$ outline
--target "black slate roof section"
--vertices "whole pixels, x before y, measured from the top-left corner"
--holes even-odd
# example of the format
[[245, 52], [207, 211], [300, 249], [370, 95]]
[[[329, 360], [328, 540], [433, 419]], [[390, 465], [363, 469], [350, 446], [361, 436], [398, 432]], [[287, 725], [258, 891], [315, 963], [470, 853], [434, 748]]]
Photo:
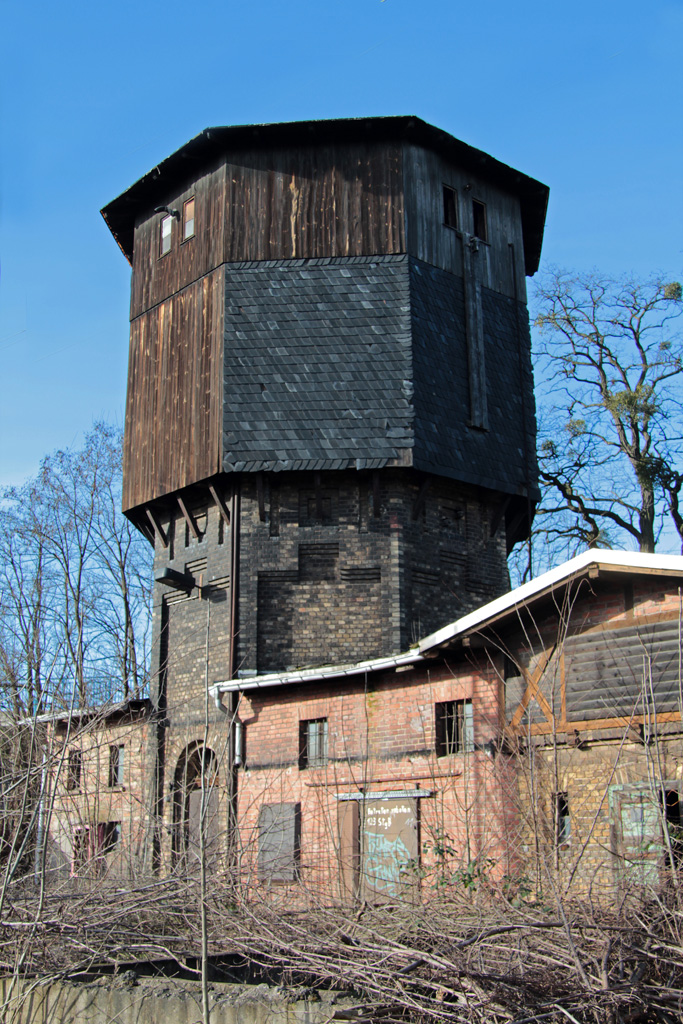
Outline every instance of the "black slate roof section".
[[[531, 498], [537, 497], [534, 403], [529, 354], [530, 342], [526, 306], [483, 287], [482, 294], [489, 430], [469, 427], [469, 386], [463, 279], [412, 258], [410, 265], [415, 406], [414, 467], [515, 495], [529, 481]], [[524, 369], [520, 371], [519, 348]]]
[[381, 468], [397, 459], [400, 450], [413, 446], [412, 374], [408, 257], [400, 255], [230, 264], [226, 268], [226, 300], [224, 378], [224, 471], [275, 471], [338, 468]]

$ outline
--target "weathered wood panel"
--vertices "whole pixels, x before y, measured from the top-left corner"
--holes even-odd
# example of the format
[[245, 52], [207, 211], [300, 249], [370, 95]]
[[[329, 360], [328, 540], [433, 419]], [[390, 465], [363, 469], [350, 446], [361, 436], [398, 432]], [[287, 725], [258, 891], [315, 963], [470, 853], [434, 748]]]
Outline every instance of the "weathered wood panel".
[[482, 285], [515, 298], [515, 288], [509, 243], [513, 243], [517, 253], [517, 296], [522, 302], [526, 300], [521, 212], [518, 198], [501, 190], [473, 173], [451, 164], [438, 154], [418, 146], [406, 144], [403, 150], [403, 176], [407, 251], [421, 260], [458, 275], [463, 274], [461, 242], [458, 231], [444, 225], [443, 202], [443, 186], [448, 185], [457, 191], [458, 228], [469, 235], [473, 234], [472, 199], [476, 198], [486, 204], [489, 243], [479, 243], [479, 260], [482, 265]]
[[564, 648], [567, 721], [601, 719], [613, 715], [626, 716], [678, 710], [680, 701], [679, 678], [680, 645], [678, 620], [649, 623], [636, 622], [622, 629], [613, 629], [603, 633], [590, 632], [569, 638]]
[[[184, 190], [164, 198], [163, 204], [179, 212], [181, 219], [173, 222], [171, 251], [160, 257], [160, 226], [163, 215], [153, 213], [136, 225], [134, 249], [130, 315], [132, 319], [217, 267], [222, 261], [224, 221], [224, 189], [225, 167], [221, 164], [210, 169], [195, 181], [190, 181]], [[183, 205], [191, 196], [195, 196], [195, 235], [185, 241], [182, 240], [182, 223]]]
[[123, 508], [129, 510], [147, 501], [211, 476], [220, 470], [223, 367], [224, 271], [219, 268], [134, 320], [131, 329], [124, 455]]
[[401, 146], [369, 143], [350, 146], [301, 147], [296, 149], [259, 150], [230, 155], [226, 167], [225, 213], [226, 224], [224, 256], [226, 261], [261, 260], [385, 254], [404, 252]]

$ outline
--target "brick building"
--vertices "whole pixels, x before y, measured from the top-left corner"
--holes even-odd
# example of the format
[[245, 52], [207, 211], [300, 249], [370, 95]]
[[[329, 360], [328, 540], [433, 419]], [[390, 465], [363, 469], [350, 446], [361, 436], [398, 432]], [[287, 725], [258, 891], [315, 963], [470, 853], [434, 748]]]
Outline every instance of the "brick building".
[[[82, 862], [81, 848], [120, 866], [125, 847], [139, 849], [135, 870], [194, 872], [202, 838], [211, 870], [287, 895], [292, 884], [328, 894], [413, 892], [443, 877], [542, 875], [549, 865], [582, 886], [656, 877], [678, 856], [680, 707], [680, 559], [592, 552], [510, 593], [505, 556], [529, 531], [536, 499], [535, 422], [524, 278], [538, 268], [547, 199], [546, 187], [414, 117], [367, 119], [208, 129], [161, 163], [102, 211], [132, 270], [130, 355], [124, 462], [124, 510], [155, 546], [154, 629], [151, 704], [126, 742], [117, 717], [102, 719], [80, 756], [105, 766], [89, 776], [97, 813], [73, 789], [62, 794], [55, 820], [65, 861]], [[105, 785], [121, 756], [141, 767], [127, 790]], [[111, 828], [131, 817], [130, 842]], [[88, 833], [79, 839], [68, 818], [75, 813]], [[69, 734], [65, 757], [79, 754]]]
[[[152, 803], [157, 824], [155, 860], [162, 865], [185, 863], [195, 846], [198, 782], [210, 733], [210, 775], [234, 760], [234, 737], [206, 693], [215, 681], [266, 676], [301, 667], [397, 656], [413, 642], [508, 588], [506, 553], [528, 534], [537, 494], [534, 409], [525, 281], [538, 267], [548, 194], [547, 187], [412, 116], [207, 129], [161, 163], [101, 211], [132, 268], [130, 352], [124, 452], [124, 510], [155, 547], [155, 642], [151, 692], [156, 723]], [[232, 774], [214, 800], [217, 832], [233, 811], [237, 796]]]

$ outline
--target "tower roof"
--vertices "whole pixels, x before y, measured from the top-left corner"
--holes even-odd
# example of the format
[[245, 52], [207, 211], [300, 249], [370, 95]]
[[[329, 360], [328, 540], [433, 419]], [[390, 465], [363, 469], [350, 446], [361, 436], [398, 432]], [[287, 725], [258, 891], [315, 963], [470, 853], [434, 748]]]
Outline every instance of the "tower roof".
[[318, 120], [256, 125], [222, 126], [205, 129], [156, 166], [101, 210], [102, 215], [127, 259], [132, 262], [135, 221], [157, 201], [160, 191], [181, 187], [192, 175], [225, 152], [231, 150], [362, 141], [389, 142], [403, 141], [437, 151], [455, 164], [483, 175], [503, 189], [519, 197], [521, 207], [526, 273], [530, 276], [538, 270], [549, 191], [545, 185], [414, 116], [393, 116]]

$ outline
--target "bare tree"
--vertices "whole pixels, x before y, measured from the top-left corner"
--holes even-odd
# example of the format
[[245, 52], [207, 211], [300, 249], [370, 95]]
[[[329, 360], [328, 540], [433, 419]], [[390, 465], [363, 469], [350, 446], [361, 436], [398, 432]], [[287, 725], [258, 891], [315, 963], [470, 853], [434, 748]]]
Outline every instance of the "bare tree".
[[683, 313], [681, 285], [656, 278], [647, 281], [619, 280], [595, 274], [574, 276], [559, 270], [547, 274], [536, 290], [536, 325], [540, 336], [538, 376], [541, 420], [539, 466], [544, 495], [537, 513], [536, 531], [563, 557], [584, 547], [607, 547], [617, 544], [636, 545], [643, 552], [653, 552], [667, 520], [683, 543], [683, 521], [679, 501], [683, 478], [681, 461], [683, 428], [680, 386], [683, 373], [683, 345], [676, 323]]
[[[79, 451], [60, 451], [44, 459], [38, 476], [22, 486], [4, 491], [0, 505], [0, 689], [4, 708], [16, 716], [33, 715], [49, 705], [70, 704], [74, 693], [78, 703], [141, 695], [146, 683], [152, 549], [120, 512], [121, 432], [104, 424], [96, 424]], [[51, 692], [46, 691], [47, 675], [52, 680]]]

